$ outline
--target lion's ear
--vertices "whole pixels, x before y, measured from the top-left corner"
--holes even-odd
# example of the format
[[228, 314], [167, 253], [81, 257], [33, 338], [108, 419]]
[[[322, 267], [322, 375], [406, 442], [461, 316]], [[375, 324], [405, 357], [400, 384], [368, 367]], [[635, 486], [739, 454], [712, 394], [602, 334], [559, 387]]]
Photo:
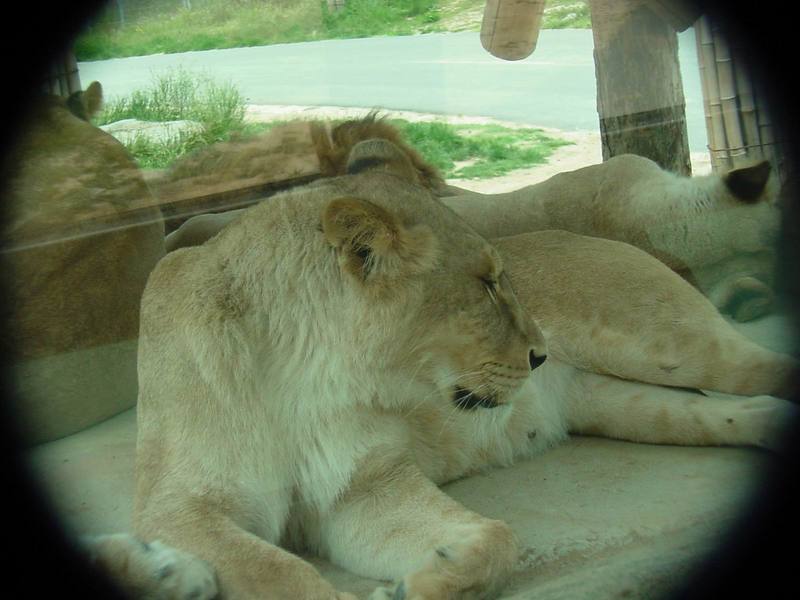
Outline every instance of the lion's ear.
[[102, 107], [103, 103], [103, 92], [101, 84], [97, 81], [93, 81], [86, 89], [83, 93], [83, 102], [89, 117], [92, 118], [98, 114]]
[[66, 101], [67, 108], [77, 117], [88, 122], [95, 117], [102, 107], [103, 101], [103, 92], [101, 84], [95, 80], [83, 91], [78, 91], [71, 94]]
[[347, 174], [355, 174], [372, 170], [380, 170], [392, 173], [411, 183], [419, 183], [419, 176], [409, 156], [396, 145], [387, 139], [379, 138], [374, 138], [361, 141], [354, 145], [349, 154], [346, 169]]
[[363, 199], [347, 197], [332, 200], [323, 211], [322, 228], [328, 242], [339, 251], [339, 258], [341, 267], [360, 281], [367, 283], [419, 273], [433, 268], [437, 257], [435, 236], [428, 227], [419, 225], [407, 227], [398, 220], [396, 216], [378, 205]]
[[771, 170], [771, 166], [769, 162], [765, 160], [751, 166], [738, 168], [730, 171], [723, 176], [725, 184], [733, 195], [738, 199], [747, 203], [753, 203], [759, 199], [767, 186]]

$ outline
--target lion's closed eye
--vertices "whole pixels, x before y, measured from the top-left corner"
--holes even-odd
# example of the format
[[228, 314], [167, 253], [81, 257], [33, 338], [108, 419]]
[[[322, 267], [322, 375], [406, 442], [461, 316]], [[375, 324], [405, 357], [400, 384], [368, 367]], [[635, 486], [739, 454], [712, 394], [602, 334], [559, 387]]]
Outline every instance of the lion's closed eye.
[[481, 277], [480, 279], [486, 291], [493, 303], [497, 303], [497, 292], [498, 282], [496, 279], [489, 277]]

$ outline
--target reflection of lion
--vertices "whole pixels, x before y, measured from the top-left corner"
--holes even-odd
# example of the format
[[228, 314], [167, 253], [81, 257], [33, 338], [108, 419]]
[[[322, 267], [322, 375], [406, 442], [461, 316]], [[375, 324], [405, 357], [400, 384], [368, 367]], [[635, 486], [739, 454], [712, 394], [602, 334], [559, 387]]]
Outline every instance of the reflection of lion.
[[[657, 260], [627, 245], [557, 232], [524, 235], [489, 243], [416, 181], [412, 163], [389, 142], [374, 140], [356, 145], [349, 159], [349, 174], [291, 190], [249, 209], [205, 245], [170, 252], [151, 275], [142, 303], [136, 480], [135, 529], [144, 540], [159, 539], [212, 564], [224, 598], [345, 598], [291, 550], [311, 551], [361, 575], [398, 581], [392, 590], [380, 588], [372, 598], [425, 600], [488, 597], [500, 590], [517, 561], [518, 547], [509, 526], [471, 512], [440, 491], [436, 485], [492, 465], [504, 465], [548, 448], [573, 431], [653, 443], [776, 445], [781, 421], [792, 406], [771, 396], [721, 398], [614, 378], [599, 373], [618, 374], [654, 383], [753, 395], [780, 392], [793, 362], [740, 337], [694, 289]], [[549, 359], [540, 327], [549, 334]]]
[[[377, 138], [388, 140], [401, 149], [411, 161], [416, 177], [422, 185], [441, 193], [447, 193], [448, 187], [437, 169], [423, 160], [417, 151], [404, 141], [399, 131], [374, 111], [364, 118], [339, 122], [309, 121], [308, 127], [314, 151], [319, 162], [319, 176], [330, 177], [345, 174], [348, 156], [353, 146], [362, 141]], [[271, 131], [263, 134], [216, 143], [193, 152], [176, 160], [158, 182], [162, 185], [200, 177], [205, 181], [223, 182], [238, 182], [262, 175], [265, 168], [271, 164], [263, 159], [274, 151], [274, 138]]]
[[[657, 257], [698, 287], [722, 311], [743, 322], [761, 316], [772, 309], [776, 244], [780, 226], [780, 212], [776, 205], [777, 183], [766, 161], [723, 174], [688, 178], [669, 173], [649, 159], [633, 155], [616, 156], [603, 163], [561, 173], [545, 181], [512, 192], [497, 194], [478, 194], [447, 186], [439, 173], [402, 140], [396, 128], [371, 114], [367, 119], [346, 121], [333, 126], [312, 123], [314, 144], [321, 163], [321, 175], [327, 177], [344, 174], [347, 155], [357, 142], [372, 138], [383, 138], [395, 144], [409, 156], [418, 182], [444, 198], [445, 203], [467, 220], [477, 231], [489, 239], [534, 231], [557, 229], [630, 243]], [[216, 145], [182, 160], [172, 169], [170, 178], [177, 179], [202, 173], [227, 180], [252, 176], [251, 168], [264, 168], [255, 158], [264, 152], [258, 139]], [[167, 251], [204, 242], [239, 213], [234, 211], [223, 214], [197, 215], [167, 237]]]
[[[65, 100], [50, 95], [34, 105], [12, 153], [1, 243], [7, 294], [8, 324], [14, 351], [12, 370], [26, 442], [37, 443], [69, 435], [133, 406], [136, 398], [136, 352], [139, 321], [139, 301], [151, 269], [164, 253], [164, 226], [137, 165], [118, 141], [86, 120], [100, 108], [103, 92], [96, 82]], [[137, 204], [141, 207], [135, 221], [128, 217]]]

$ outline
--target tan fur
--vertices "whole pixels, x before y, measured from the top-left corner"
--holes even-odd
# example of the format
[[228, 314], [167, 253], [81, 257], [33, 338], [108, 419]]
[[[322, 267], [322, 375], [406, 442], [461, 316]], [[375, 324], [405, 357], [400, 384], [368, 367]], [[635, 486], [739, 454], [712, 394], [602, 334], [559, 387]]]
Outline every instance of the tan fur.
[[[313, 121], [309, 124], [314, 147], [320, 164], [320, 175], [325, 178], [346, 174], [347, 162], [353, 147], [361, 141], [378, 138], [387, 140], [402, 150], [410, 162], [409, 167], [419, 182], [427, 188], [444, 193], [447, 187], [437, 169], [425, 162], [416, 150], [405, 143], [397, 129], [373, 112], [361, 119], [330, 123]], [[266, 143], [269, 148], [271, 143], [268, 132], [261, 135], [214, 144], [177, 160], [165, 175], [165, 181], [175, 181], [200, 175], [215, 182], [244, 180], [260, 175], [264, 167], [263, 157]]]
[[209, 565], [192, 556], [156, 541], [146, 544], [127, 534], [113, 534], [87, 537], [80, 539], [80, 546], [90, 565], [107, 576], [112, 577], [125, 593], [135, 600], [210, 600], [217, 597], [218, 593], [214, 572]]
[[446, 187], [441, 175], [436, 168], [426, 162], [416, 150], [405, 142], [397, 129], [375, 113], [371, 113], [363, 119], [345, 121], [331, 126], [330, 133], [330, 143], [326, 144], [326, 139], [320, 135], [317, 150], [321, 160], [323, 176], [333, 176], [342, 175], [348, 172], [347, 165], [352, 150], [358, 143], [366, 140], [377, 139], [389, 141], [406, 155], [419, 184], [435, 192], [441, 191]]
[[[139, 204], [152, 205], [152, 198], [138, 168], [118, 141], [84, 120], [100, 107], [102, 91], [96, 81], [83, 93], [73, 96], [70, 104], [59, 98], [48, 96], [31, 109], [29, 121], [13, 151], [2, 236], [2, 254], [9, 277], [9, 323], [14, 342], [14, 376], [26, 440], [33, 444], [71, 434], [135, 404], [136, 372], [135, 357], [139, 323], [139, 300], [151, 269], [164, 253], [164, 231], [159, 210], [150, 207], [139, 211], [137, 221], [131, 221], [129, 212]], [[82, 106], [80, 118], [71, 112], [71, 105]]]
[[760, 347], [740, 334], [722, 317], [711, 303], [683, 279], [647, 253], [625, 243], [577, 235], [562, 231], [543, 231], [492, 240], [504, 258], [509, 276], [524, 308], [539, 324], [547, 336], [551, 354], [585, 370], [660, 385], [715, 390], [740, 395], [773, 394], [785, 396], [791, 391], [787, 386], [796, 361]]
[[[331, 129], [317, 122], [312, 129], [323, 176], [337, 176], [346, 172], [346, 158], [357, 142], [372, 138], [389, 140], [409, 157], [406, 177], [445, 197], [443, 201], [489, 239], [533, 231], [559, 229], [581, 234], [627, 242], [657, 257], [701, 290], [722, 311], [744, 322], [768, 313], [774, 305], [775, 247], [780, 227], [780, 214], [776, 204], [777, 184], [766, 162], [720, 175], [686, 178], [662, 170], [655, 162], [635, 155], [616, 156], [604, 163], [558, 174], [547, 181], [504, 194], [484, 195], [448, 187], [434, 168], [426, 164], [416, 151], [404, 142], [396, 129], [373, 114], [365, 119], [341, 122]], [[249, 177], [255, 173], [241, 171], [251, 155], [258, 155], [258, 140], [218, 146], [177, 164], [174, 176], [185, 176], [211, 170], [226, 178]], [[196, 245], [215, 235], [237, 212], [219, 215], [201, 215], [190, 219], [167, 238], [167, 250]]]
[[[402, 152], [386, 142], [368, 141], [352, 150], [360, 158], [374, 153], [374, 162], [356, 173], [288, 191], [242, 213], [205, 245], [173, 251], [155, 269], [143, 298], [134, 527], [143, 539], [160, 539], [213, 564], [223, 598], [346, 598], [289, 549], [315, 552], [360, 575], [398, 581], [394, 587], [375, 590], [373, 600], [494, 598], [515, 567], [518, 549], [510, 527], [471, 512], [440, 492], [437, 485], [494, 465], [504, 465], [547, 449], [573, 431], [655, 443], [777, 446], [791, 405], [774, 397], [708, 397], [651, 383], [708, 388], [744, 394], [770, 394], [785, 385], [793, 359], [764, 350], [737, 336], [696, 290], [654, 258], [625, 244], [549, 231], [490, 243], [419, 184], [412, 170], [390, 163], [404, 160]], [[540, 364], [547, 351], [542, 331], [550, 338], [550, 356]]]
[[[634, 155], [620, 155], [600, 164], [558, 174], [544, 182], [504, 194], [484, 195], [470, 192], [444, 199], [445, 203], [467, 220], [485, 237], [494, 238], [527, 232], [554, 229], [625, 242], [648, 252], [692, 282], [711, 299], [719, 309], [745, 321], [760, 316], [772, 308], [775, 261], [775, 248], [780, 230], [780, 211], [776, 205], [777, 183], [766, 162], [718, 176], [681, 177], [663, 170], [654, 161]], [[747, 278], [762, 282], [757, 290]]]
[[88, 86], [86, 90], [80, 90], [73, 93], [68, 96], [65, 103], [70, 112], [77, 117], [87, 122], [91, 122], [92, 118], [99, 113], [103, 103], [103, 96], [102, 87], [99, 82], [95, 81]]

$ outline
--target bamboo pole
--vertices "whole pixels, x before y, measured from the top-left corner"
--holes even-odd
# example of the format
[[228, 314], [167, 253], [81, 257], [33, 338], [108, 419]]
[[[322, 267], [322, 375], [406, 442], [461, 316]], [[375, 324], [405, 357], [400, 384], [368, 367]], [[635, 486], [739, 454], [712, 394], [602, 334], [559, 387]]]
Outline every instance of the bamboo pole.
[[758, 160], [766, 157], [758, 125], [756, 98], [751, 80], [742, 61], [736, 58], [741, 55], [735, 50], [733, 51], [736, 85], [739, 95], [739, 115], [741, 120], [746, 150], [749, 157]]
[[81, 86], [77, 62], [73, 53], [69, 52], [54, 62], [48, 71], [48, 75], [43, 87], [46, 92], [51, 94], [65, 97], [74, 92], [80, 91]]
[[702, 74], [705, 78], [707, 95], [704, 100], [707, 106], [710, 126], [708, 130], [709, 146], [713, 171], [728, 170], [733, 166], [727, 151], [728, 146], [722, 112], [715, 57], [714, 42], [708, 17], [702, 17], [697, 23], [695, 33], [698, 46], [698, 58], [704, 66]]
[[712, 24], [711, 29], [719, 90], [719, 98], [726, 138], [728, 155], [734, 168], [739, 167], [747, 162], [747, 155], [740, 120], [733, 62], [727, 41], [718, 28]]
[[[708, 72], [709, 68], [703, 58], [703, 51], [700, 30], [700, 23], [698, 22], [696, 26], [695, 33], [696, 51], [697, 53], [703, 103], [704, 116], [707, 135], [707, 140], [711, 140], [713, 128], [713, 123], [711, 115], [709, 87], [710, 83], [709, 81], [714, 75]], [[711, 155], [709, 143], [707, 143], [707, 149]]]
[[506, 60], [521, 60], [530, 55], [536, 47], [544, 9], [545, 0], [487, 0], [484, 11], [480, 35], [482, 47], [494, 56]]
[[706, 120], [713, 171], [722, 172], [763, 159], [768, 160], [782, 180], [787, 175], [783, 172], [782, 155], [785, 150], [776, 139], [772, 121], [767, 111], [766, 97], [748, 70], [742, 49], [732, 44], [724, 36], [724, 29], [703, 16], [696, 24], [695, 31], [698, 49], [698, 57], [706, 114]]
[[763, 108], [766, 104], [766, 95], [761, 88], [757, 84], [755, 87], [755, 96], [759, 107], [757, 114], [758, 130], [763, 150], [764, 149], [765, 157], [777, 170], [783, 179], [782, 166], [779, 155], [779, 149], [776, 144], [773, 125], [771, 118], [767, 110]]

